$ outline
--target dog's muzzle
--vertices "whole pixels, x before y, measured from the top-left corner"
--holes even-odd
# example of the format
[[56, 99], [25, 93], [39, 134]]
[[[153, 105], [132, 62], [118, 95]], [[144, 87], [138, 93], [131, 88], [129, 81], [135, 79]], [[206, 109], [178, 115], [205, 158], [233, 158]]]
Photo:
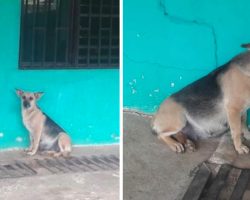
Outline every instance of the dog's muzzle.
[[23, 107], [27, 109], [28, 108], [30, 107], [30, 103], [26, 101], [23, 102]]

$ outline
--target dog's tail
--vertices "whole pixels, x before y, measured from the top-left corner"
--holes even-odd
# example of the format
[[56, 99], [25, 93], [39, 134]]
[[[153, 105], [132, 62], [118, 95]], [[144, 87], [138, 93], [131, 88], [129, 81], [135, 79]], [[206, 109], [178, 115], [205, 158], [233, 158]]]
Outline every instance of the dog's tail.
[[241, 47], [243, 48], [247, 48], [245, 49], [250, 50], [250, 43], [245, 43], [247, 44], [242, 44]]

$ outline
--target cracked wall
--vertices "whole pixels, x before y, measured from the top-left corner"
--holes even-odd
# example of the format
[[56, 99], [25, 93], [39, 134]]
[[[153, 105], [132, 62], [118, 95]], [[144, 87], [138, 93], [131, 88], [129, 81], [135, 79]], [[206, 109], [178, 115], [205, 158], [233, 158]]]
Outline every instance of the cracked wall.
[[46, 92], [39, 102], [40, 108], [65, 129], [71, 137], [74, 145], [84, 145], [119, 143], [119, 69], [109, 70], [26, 70], [18, 70], [19, 31], [20, 27], [20, 0], [9, 0], [7, 1], [0, 1], [0, 23], [1, 27], [0, 38], [0, 45], [2, 50], [0, 52], [0, 90], [1, 94], [0, 101], [0, 149], [27, 146], [29, 142], [27, 130], [23, 127], [21, 117], [20, 101], [15, 94], [15, 88], [34, 91], [42, 91]]
[[149, 0], [145, 1], [139, 0], [126, 0], [124, 3], [124, 61], [124, 107], [128, 109], [134, 109], [151, 113], [155, 111], [159, 105], [159, 103], [169, 95], [211, 71], [218, 66], [226, 62], [233, 56], [242, 51], [240, 47], [242, 43], [250, 42], [250, 19], [248, 14], [250, 7], [250, 2], [246, 0], [235, 1], [233, 0], [223, 1], [213, 0], [209, 1], [191, 0]]

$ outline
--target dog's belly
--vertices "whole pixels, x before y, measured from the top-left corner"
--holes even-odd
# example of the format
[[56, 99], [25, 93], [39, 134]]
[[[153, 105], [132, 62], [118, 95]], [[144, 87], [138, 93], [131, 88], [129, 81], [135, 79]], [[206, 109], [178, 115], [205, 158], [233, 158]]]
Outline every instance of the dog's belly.
[[218, 112], [218, 113], [211, 115], [208, 117], [202, 117], [200, 118], [196, 117], [196, 118], [188, 116], [186, 125], [182, 130], [182, 132], [190, 138], [195, 140], [200, 139], [204, 139], [212, 137], [216, 137], [221, 135], [230, 129], [227, 122], [227, 118], [225, 112]]
[[39, 151], [59, 151], [58, 140], [57, 136], [56, 138], [51, 138], [46, 135], [44, 135], [43, 137], [42, 135], [39, 145]]

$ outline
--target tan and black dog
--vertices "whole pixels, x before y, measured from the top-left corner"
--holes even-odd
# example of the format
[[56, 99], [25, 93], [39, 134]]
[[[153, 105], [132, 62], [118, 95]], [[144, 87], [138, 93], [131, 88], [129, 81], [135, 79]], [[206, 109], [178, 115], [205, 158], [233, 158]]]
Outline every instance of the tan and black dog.
[[22, 117], [24, 125], [29, 132], [30, 136], [30, 146], [27, 150], [27, 154], [32, 155], [36, 154], [37, 151], [46, 152], [51, 155], [56, 156], [68, 156], [71, 151], [71, 142], [70, 137], [66, 134], [64, 130], [39, 109], [36, 103], [39, 98], [44, 94], [40, 92], [33, 93], [29, 92], [25, 92], [21, 90], [17, 89], [16, 91], [17, 95], [21, 98], [22, 110]]
[[[152, 127], [160, 139], [164, 141], [174, 152], [185, 152], [185, 147], [193, 149], [194, 151], [195, 147], [192, 141], [201, 138], [207, 138], [221, 135], [230, 129], [235, 149], [240, 154], [249, 153], [249, 148], [242, 143], [241, 136], [249, 133], [246, 122], [246, 112], [249, 107], [250, 109], [250, 50], [235, 57], [226, 64], [216, 69], [207, 75], [187, 86], [178, 92], [173, 94], [162, 103], [159, 108], [152, 121]], [[250, 45], [246, 44], [241, 46], [249, 49]]]

